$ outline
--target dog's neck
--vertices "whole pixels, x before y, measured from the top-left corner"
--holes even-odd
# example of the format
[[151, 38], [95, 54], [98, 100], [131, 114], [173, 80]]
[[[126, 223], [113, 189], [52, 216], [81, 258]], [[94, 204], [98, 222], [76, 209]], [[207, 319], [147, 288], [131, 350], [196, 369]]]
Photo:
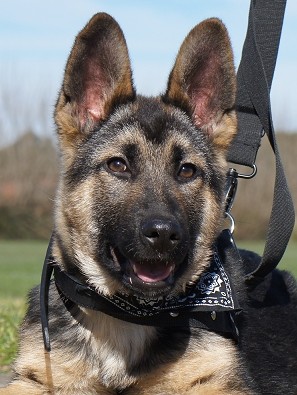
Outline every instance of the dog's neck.
[[44, 337], [46, 337], [44, 328], [48, 325], [47, 320], [46, 306], [48, 285], [53, 269], [55, 274], [55, 282], [61, 298], [70, 312], [74, 306], [102, 312], [111, 317], [139, 325], [158, 327], [181, 327], [185, 328], [193, 327], [205, 329], [237, 338], [238, 331], [234, 321], [235, 316], [240, 309], [228, 275], [223, 265], [226, 260], [237, 263], [240, 257], [229, 232], [224, 230], [219, 238], [210, 267], [200, 277], [197, 283], [187, 290], [185, 294], [172, 297], [165, 297], [153, 300], [149, 300], [132, 295], [118, 294], [108, 296], [98, 293], [94, 288], [90, 287], [60, 268], [58, 262], [54, 261], [49, 252], [45, 261], [43, 278], [41, 295], [43, 299], [41, 312], [43, 325]]

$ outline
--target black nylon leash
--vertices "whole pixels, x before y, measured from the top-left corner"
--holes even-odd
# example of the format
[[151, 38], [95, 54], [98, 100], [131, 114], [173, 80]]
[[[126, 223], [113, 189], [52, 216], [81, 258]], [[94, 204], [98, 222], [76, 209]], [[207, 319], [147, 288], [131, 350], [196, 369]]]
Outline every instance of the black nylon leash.
[[278, 148], [272, 120], [270, 101], [270, 90], [275, 67], [286, 4], [286, 0], [251, 0], [248, 29], [244, 45], [240, 64], [237, 75], [237, 96], [236, 103], [238, 118], [238, 133], [228, 154], [228, 161], [251, 167], [255, 165], [256, 157], [264, 131], [267, 135], [275, 157], [276, 172], [272, 210], [267, 232], [265, 248], [261, 262], [257, 269], [247, 275], [246, 280], [260, 279], [264, 277], [277, 266], [285, 251], [294, 226], [295, 216], [293, 202], [287, 183]]
[[42, 271], [40, 287], [40, 315], [42, 330], [44, 344], [45, 350], [49, 352], [51, 350], [50, 343], [49, 329], [48, 320], [48, 312], [49, 292], [49, 288], [52, 275], [53, 271], [53, 266], [51, 263], [51, 259], [52, 249], [54, 237], [54, 232], [53, 232], [47, 249]]

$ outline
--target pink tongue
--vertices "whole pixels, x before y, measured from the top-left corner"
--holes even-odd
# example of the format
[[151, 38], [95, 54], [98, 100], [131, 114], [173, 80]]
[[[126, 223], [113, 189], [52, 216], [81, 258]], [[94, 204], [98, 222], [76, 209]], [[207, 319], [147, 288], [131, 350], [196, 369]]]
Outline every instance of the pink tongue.
[[148, 265], [150, 264], [143, 264], [139, 263], [131, 262], [132, 267], [134, 272], [138, 278], [139, 278], [144, 282], [150, 283], [157, 282], [164, 280], [169, 277], [171, 273], [174, 269], [174, 265], [154, 264]]

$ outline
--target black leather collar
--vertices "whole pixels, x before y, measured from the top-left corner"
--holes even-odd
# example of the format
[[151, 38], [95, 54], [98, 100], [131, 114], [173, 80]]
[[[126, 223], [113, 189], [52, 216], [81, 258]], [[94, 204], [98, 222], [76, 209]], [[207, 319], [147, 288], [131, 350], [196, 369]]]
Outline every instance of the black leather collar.
[[225, 251], [231, 249], [232, 253], [227, 254], [229, 259], [240, 259], [231, 235], [229, 231], [223, 231], [219, 238], [214, 250], [213, 258], [211, 264], [195, 284], [182, 295], [153, 299], [148, 299], [119, 293], [112, 296], [107, 296], [97, 292], [91, 287], [78, 281], [76, 278], [61, 270], [58, 264], [51, 259], [49, 250], [46, 258], [41, 288], [41, 313], [45, 347], [49, 352], [50, 348], [47, 317], [47, 306], [49, 282], [53, 270], [55, 284], [67, 308], [71, 309], [74, 305], [99, 311], [118, 319], [140, 325], [145, 325], [159, 327], [185, 327], [200, 328], [220, 333], [238, 340], [238, 331], [235, 321], [240, 309], [230, 278], [224, 266]]

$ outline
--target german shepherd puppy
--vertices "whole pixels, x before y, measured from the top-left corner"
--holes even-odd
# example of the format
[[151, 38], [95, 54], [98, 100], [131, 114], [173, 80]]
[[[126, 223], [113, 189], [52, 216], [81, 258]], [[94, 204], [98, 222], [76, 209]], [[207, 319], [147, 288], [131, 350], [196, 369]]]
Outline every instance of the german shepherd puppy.
[[[236, 116], [234, 108], [236, 81], [231, 47], [226, 29], [219, 19], [208, 19], [196, 26], [184, 40], [169, 78], [166, 93], [156, 98], [136, 96], [132, 80], [131, 69], [125, 38], [118, 24], [107, 14], [102, 13], [94, 16], [78, 35], [67, 63], [64, 80], [56, 106], [55, 112], [61, 155], [61, 174], [55, 208], [55, 228], [50, 263], [75, 282], [90, 290], [91, 295], [97, 294], [113, 303], [117, 295], [122, 295], [127, 310], [132, 308], [131, 300], [138, 300], [138, 314], [143, 316], [152, 300], [164, 307], [169, 299], [190, 299], [189, 292], [210, 268], [224, 215], [226, 170], [226, 152], [236, 132]], [[155, 317], [155, 323], [123, 319], [76, 302], [52, 280], [49, 292], [49, 328], [51, 352], [44, 351], [40, 319], [39, 288], [30, 293], [28, 311], [21, 328], [19, 354], [14, 367], [15, 376], [12, 382], [1, 394], [47, 394], [72, 395], [76, 394], [175, 395], [297, 394], [297, 286], [289, 274], [275, 271], [259, 284], [247, 290], [243, 274], [259, 264], [259, 257], [252, 253], [242, 253], [243, 262], [239, 258], [235, 265], [226, 262], [225, 267], [242, 311], [237, 320], [238, 340], [222, 331], [188, 324], [170, 325], [178, 313], [171, 311], [165, 324]], [[201, 288], [202, 292], [209, 295], [221, 286], [218, 279], [215, 289]], [[208, 313], [215, 321], [216, 309]]]

